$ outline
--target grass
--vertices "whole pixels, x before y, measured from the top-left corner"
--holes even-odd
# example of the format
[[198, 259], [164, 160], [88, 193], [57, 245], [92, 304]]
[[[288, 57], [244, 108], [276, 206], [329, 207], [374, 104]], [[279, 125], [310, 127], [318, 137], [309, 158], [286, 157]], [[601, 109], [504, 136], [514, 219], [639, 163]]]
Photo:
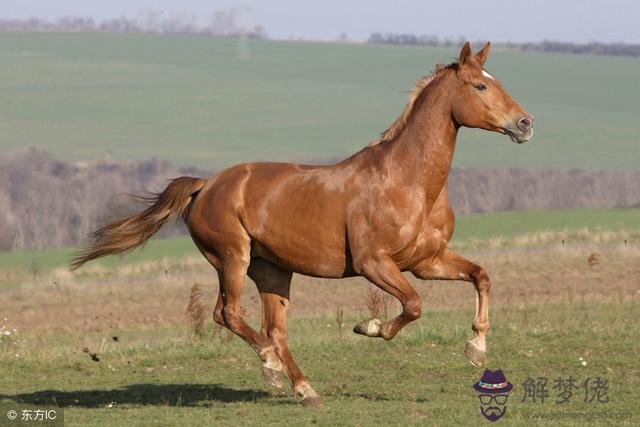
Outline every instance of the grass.
[[[131, 264], [152, 260], [159, 260], [164, 258], [179, 259], [192, 255], [198, 255], [197, 249], [189, 237], [177, 237], [179, 238], [156, 239], [151, 240], [146, 246], [135, 250], [125, 256], [114, 256], [95, 261], [105, 268], [112, 268], [124, 263]], [[0, 268], [25, 270], [37, 273], [47, 271], [54, 268], [68, 265], [73, 254], [79, 248], [75, 247], [63, 247], [59, 248], [50, 248], [38, 250], [17, 250], [0, 254]]]
[[456, 232], [455, 237], [463, 240], [472, 239], [486, 239], [494, 237], [512, 237], [532, 232], [551, 231], [576, 230], [587, 228], [592, 230], [603, 229], [614, 231], [627, 230], [640, 230], [640, 209], [563, 209], [559, 210], [534, 210], [499, 212], [487, 214], [470, 214], [459, 218], [456, 223]]
[[[118, 276], [113, 280], [90, 271], [58, 283], [47, 272], [67, 263], [73, 247], [0, 254], [0, 280], [9, 275], [14, 286], [3, 286], [6, 309], [15, 303], [25, 324], [0, 329], [0, 409], [17, 402], [65, 406], [65, 421], [71, 425], [315, 424], [330, 425], [465, 424], [481, 421], [476, 393], [470, 388], [483, 372], [470, 366], [461, 354], [472, 318], [472, 307], [429, 310], [391, 343], [352, 335], [349, 327], [359, 319], [353, 305], [345, 311], [342, 332], [333, 316], [298, 316], [290, 322], [291, 349], [326, 402], [324, 409], [306, 410], [289, 391], [275, 392], [264, 384], [255, 354], [239, 339], [213, 334], [209, 315], [198, 339], [175, 314], [188, 295], [171, 291], [167, 283], [180, 280], [191, 285], [198, 270], [169, 275], [155, 264], [145, 271], [144, 262], [189, 257], [197, 252], [189, 238], [153, 240], [144, 250], [100, 261], [99, 267], [107, 270], [124, 265], [145, 272], [144, 281], [159, 281], [161, 296], [146, 297], [141, 277]], [[0, 36], [0, 85], [4, 102], [0, 103], [0, 150], [6, 151], [30, 144], [44, 145], [63, 159], [143, 159], [153, 156], [183, 165], [218, 168], [246, 160], [302, 160], [344, 156], [367, 144], [402, 111], [409, 83], [457, 54], [454, 50], [341, 44], [248, 41], [250, 60], [239, 60], [237, 40], [124, 34], [10, 33]], [[557, 252], [537, 254], [555, 270], [545, 272], [539, 261], [525, 268], [515, 262], [496, 271], [496, 304], [492, 312], [488, 368], [502, 368], [513, 385], [505, 421], [511, 424], [640, 423], [637, 407], [640, 374], [635, 343], [640, 340], [640, 302], [632, 253], [622, 260], [601, 245], [602, 264], [589, 267], [585, 259], [591, 250], [579, 254], [580, 263], [563, 262]], [[605, 169], [636, 169], [638, 130], [634, 125], [639, 109], [630, 84], [640, 70], [639, 59], [508, 52], [496, 49], [488, 67], [536, 117], [536, 139], [520, 147], [497, 135], [463, 130], [455, 162], [457, 166], [542, 167]], [[623, 235], [636, 242], [640, 223], [640, 209], [610, 209], [495, 213], [458, 218], [455, 245], [475, 247], [513, 246], [585, 239], [621, 245]], [[523, 402], [523, 383], [528, 377], [567, 378], [571, 375], [580, 382], [599, 377], [609, 380], [608, 403], [584, 403], [581, 388], [567, 405], [553, 403], [558, 392], [548, 385], [550, 396], [544, 403]], [[59, 306], [66, 307], [64, 331], [24, 332], [28, 324], [47, 323], [45, 317]], [[167, 296], [172, 295], [173, 315], [153, 326], [135, 310], [169, 311]], [[108, 306], [107, 298], [117, 300], [85, 327], [87, 306]], [[545, 304], [538, 299], [557, 291], [557, 280], [572, 282], [562, 295]], [[435, 300], [448, 292], [446, 288], [426, 293]], [[622, 264], [616, 277], [611, 276], [613, 259]], [[88, 284], [104, 286], [92, 296]]]
[[[65, 160], [170, 158], [175, 164], [217, 169], [240, 162], [254, 160], [294, 161], [343, 157], [367, 145], [401, 113], [411, 82], [430, 72], [438, 62], [449, 62], [458, 55], [457, 49], [446, 49], [330, 43], [305, 43], [247, 40], [249, 60], [238, 59], [239, 40], [190, 36], [167, 36], [91, 33], [35, 33], [3, 32], [0, 38], [0, 86], [4, 101], [0, 105], [0, 150], [4, 152], [31, 144], [43, 145]], [[640, 112], [634, 90], [629, 90], [640, 70], [639, 59], [515, 52], [495, 48], [487, 66], [536, 118], [536, 136], [532, 142], [518, 147], [502, 136], [474, 130], [463, 130], [454, 165], [461, 166], [585, 168], [590, 169], [637, 169], [636, 151], [640, 132], [634, 121]]]
[[[471, 366], [461, 353], [466, 339], [470, 337], [471, 309], [430, 311], [391, 342], [355, 336], [347, 329], [358, 318], [347, 316], [345, 335], [340, 334], [332, 317], [297, 318], [290, 322], [290, 342], [293, 352], [326, 402], [322, 409], [305, 410], [288, 390], [278, 392], [267, 388], [259, 372], [259, 362], [251, 349], [238, 339], [225, 340], [206, 334], [204, 339], [194, 338], [186, 326], [174, 325], [152, 330], [143, 327], [97, 333], [51, 333], [45, 336], [24, 334], [0, 345], [0, 402], [8, 403], [17, 401], [32, 405], [55, 404], [65, 407], [65, 421], [70, 425], [115, 425], [147, 424], [152, 419], [155, 425], [231, 424], [260, 425], [391, 425], [406, 424], [465, 425], [481, 421], [477, 397], [471, 387], [483, 372]], [[640, 371], [632, 344], [640, 339], [640, 328], [635, 320], [640, 314], [638, 297], [616, 305], [576, 300], [566, 305], [514, 305], [493, 309], [488, 368], [503, 369], [513, 387], [504, 421], [517, 425], [529, 425], [533, 422], [552, 422], [564, 425], [582, 425], [590, 421], [640, 423], [640, 413], [637, 409]], [[551, 387], [555, 378], [572, 376], [579, 382], [599, 377], [608, 380], [608, 403], [584, 402], [583, 390], [576, 390], [570, 403], [555, 404], [558, 392]], [[528, 377], [549, 379], [549, 397], [542, 403], [523, 402], [523, 383]], [[94, 362], [81, 348], [86, 345], [99, 354], [100, 362]]]
[[[453, 244], [461, 247], [486, 245], [488, 239], [494, 238], [500, 240], [501, 245], [517, 238], [542, 232], [556, 232], [556, 234], [545, 236], [547, 243], [550, 239], [561, 240], [562, 231], [575, 236], [586, 229], [593, 231], [602, 230], [634, 233], [640, 230], [640, 209], [569, 209], [568, 210], [518, 211], [468, 215], [459, 217], [456, 222], [456, 229]], [[95, 261], [104, 268], [112, 268], [125, 264], [134, 264], [146, 261], [159, 261], [165, 259], [178, 260], [192, 256], [198, 256], [198, 251], [188, 236], [168, 239], [153, 239], [144, 247], [122, 257], [114, 256]], [[64, 247], [39, 250], [19, 250], [0, 254], [0, 269], [15, 270], [36, 274], [67, 265], [73, 253], [77, 248]]]
[[[210, 268], [200, 270], [196, 264], [171, 265], [171, 275], [150, 259], [166, 251], [177, 257], [186, 253], [188, 239], [152, 241], [145, 251], [135, 252], [122, 267], [118, 259], [106, 260], [104, 271], [89, 269], [74, 277], [43, 274], [36, 279], [16, 278], [16, 287], [2, 285], [0, 310], [8, 319], [0, 324], [0, 411], [7, 411], [19, 404], [34, 408], [50, 405], [64, 407], [66, 424], [88, 426], [169, 425], [465, 425], [482, 422], [476, 392], [471, 388], [483, 372], [468, 363], [462, 353], [473, 315], [472, 288], [450, 283], [415, 284], [423, 299], [423, 316], [390, 342], [357, 336], [349, 331], [354, 323], [367, 315], [365, 288], [352, 282], [353, 290], [297, 276], [292, 298], [300, 309], [289, 322], [290, 345], [295, 356], [326, 403], [323, 408], [305, 409], [288, 389], [272, 390], [264, 383], [256, 355], [244, 342], [214, 328], [210, 314], [215, 295]], [[481, 242], [481, 264], [486, 266], [494, 279], [487, 369], [502, 369], [513, 386], [504, 423], [511, 425], [553, 424], [566, 425], [639, 424], [640, 372], [635, 344], [640, 338], [640, 289], [637, 282], [637, 210], [605, 210], [592, 214], [586, 211], [538, 212], [534, 219], [518, 212], [461, 218], [458, 233], [469, 242]], [[488, 250], [498, 238], [517, 246], [525, 229], [529, 234], [525, 245], [568, 236], [567, 247], [527, 251], [508, 248], [493, 254]], [[548, 378], [545, 402], [525, 400], [524, 383], [529, 378]], [[584, 402], [584, 381], [593, 386], [597, 378], [606, 380], [608, 403]], [[557, 404], [558, 390], [552, 387], [557, 379], [573, 377], [578, 384], [569, 403]], [[251, 326], [259, 327], [259, 307], [253, 286], [248, 286], [243, 303]], [[1, 256], [3, 273], [34, 254]], [[184, 317], [184, 307], [199, 300], [204, 304], [191, 319]], [[597, 228], [606, 223], [606, 231], [565, 230], [569, 226]], [[631, 230], [629, 248], [618, 242], [624, 230]], [[591, 252], [598, 252], [600, 262], [592, 265], [587, 262]], [[320, 303], [341, 294], [329, 309]], [[505, 237], [492, 234], [497, 224], [506, 232]], [[584, 238], [588, 244], [572, 246], [573, 238]], [[396, 315], [398, 304], [392, 302], [389, 315]], [[536, 229], [542, 237], [532, 239]]]

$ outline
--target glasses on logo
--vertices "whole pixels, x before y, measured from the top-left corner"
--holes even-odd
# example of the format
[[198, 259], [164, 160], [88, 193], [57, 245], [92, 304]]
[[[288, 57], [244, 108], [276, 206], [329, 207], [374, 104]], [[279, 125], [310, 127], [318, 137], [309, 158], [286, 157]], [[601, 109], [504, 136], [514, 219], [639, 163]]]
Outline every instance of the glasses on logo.
[[490, 404], [492, 400], [496, 402], [497, 404], [502, 405], [506, 403], [508, 395], [504, 394], [493, 395], [487, 394], [480, 394], [479, 397], [481, 404], [486, 405]]

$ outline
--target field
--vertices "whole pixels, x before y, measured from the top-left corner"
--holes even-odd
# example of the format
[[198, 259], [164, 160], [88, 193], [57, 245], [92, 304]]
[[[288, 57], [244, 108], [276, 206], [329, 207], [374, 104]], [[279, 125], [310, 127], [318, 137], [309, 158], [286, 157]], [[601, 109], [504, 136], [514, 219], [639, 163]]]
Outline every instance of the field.
[[[186, 317], [191, 285], [202, 283], [205, 312], [210, 314], [217, 290], [215, 274], [199, 256], [194, 256], [186, 239], [153, 241], [145, 250], [122, 260], [111, 259], [71, 274], [59, 267], [69, 250], [50, 250], [37, 271], [18, 268], [18, 264], [34, 254], [3, 255], [0, 308], [7, 335], [0, 335], [0, 409], [14, 409], [16, 402], [33, 407], [48, 405], [65, 407], [65, 421], [71, 425], [181, 424], [262, 425], [268, 424], [373, 425], [405, 424], [468, 425], [470, 420], [482, 421], [476, 394], [471, 388], [483, 372], [469, 364], [462, 354], [464, 343], [471, 335], [474, 293], [469, 284], [412, 281], [423, 299], [423, 317], [390, 342], [355, 336], [350, 330], [357, 320], [370, 316], [366, 295], [370, 287], [364, 279], [326, 280], [294, 276], [290, 332], [292, 350], [316, 389], [325, 397], [324, 408], [304, 409], [288, 389], [270, 389], [261, 377], [258, 358], [243, 342], [214, 326], [207, 313], [204, 331], [197, 336]], [[459, 251], [487, 268], [493, 280], [488, 369], [503, 369], [513, 386], [505, 422], [529, 426], [532, 422], [579, 426], [589, 422], [639, 424], [637, 345], [640, 333], [636, 320], [640, 314], [640, 253], [637, 210], [526, 212], [464, 217], [459, 223]], [[243, 303], [250, 323], [259, 328], [259, 302], [254, 286], [248, 281]], [[524, 383], [529, 378], [548, 378], [547, 397], [534, 403], [526, 394]], [[553, 388], [554, 380], [572, 377], [578, 382], [569, 403], [555, 403], [561, 391]], [[599, 402], [591, 387], [598, 378], [607, 381], [606, 403]], [[387, 312], [393, 316], [400, 308], [392, 301]]]
[[[3, 33], [0, 39], [0, 86], [5, 102], [0, 103], [0, 151], [6, 151], [32, 144], [45, 146], [61, 158], [79, 160], [112, 158], [121, 160], [155, 158], [171, 160], [174, 164], [216, 169], [247, 160], [318, 160], [344, 157], [370, 142], [400, 114], [412, 82], [429, 73], [438, 62], [453, 61], [459, 50], [325, 43], [304, 43], [219, 39], [203, 37], [78, 33]], [[502, 80], [517, 100], [536, 116], [536, 135], [533, 141], [520, 147], [509, 142], [505, 137], [474, 130], [462, 131], [455, 166], [614, 169], [636, 169], [637, 157], [628, 154], [636, 149], [640, 131], [635, 123], [640, 110], [637, 103], [637, 78], [640, 71], [639, 59], [510, 52], [497, 47], [486, 68]]]
[[[460, 282], [424, 282], [407, 276], [423, 299], [423, 316], [389, 342], [354, 335], [350, 330], [358, 320], [371, 317], [371, 285], [363, 279], [325, 280], [293, 275], [290, 341], [292, 351], [326, 404], [321, 408], [305, 409], [289, 389], [270, 389], [261, 376], [259, 359], [247, 345], [212, 323], [211, 313], [217, 292], [217, 277], [188, 237], [151, 240], [147, 246], [128, 255], [100, 260], [72, 273], [66, 269], [74, 247], [0, 253], [0, 427], [7, 411], [20, 405], [63, 407], [68, 425], [402, 425], [464, 425], [482, 421], [477, 394], [471, 387], [483, 374], [463, 357], [464, 342], [470, 338], [475, 296], [471, 285]], [[151, 157], [210, 170], [249, 160], [326, 161], [344, 157], [372, 141], [402, 110], [410, 84], [442, 62], [453, 61], [458, 49], [220, 39], [203, 37], [86, 33], [4, 33], [0, 38], [0, 150], [4, 153], [33, 144], [44, 146], [61, 159], [78, 161], [147, 159]], [[626, 209], [521, 211], [458, 216], [452, 248], [485, 267], [493, 280], [487, 368], [502, 369], [514, 387], [503, 424], [640, 424], [638, 345], [640, 334], [640, 207]], [[463, 129], [453, 166], [617, 170], [638, 170], [637, 83], [640, 59], [513, 52], [497, 46], [487, 67], [537, 119], [534, 141], [519, 146], [498, 135]], [[248, 280], [242, 303], [249, 323], [259, 329], [261, 305], [254, 285]], [[195, 284], [201, 287], [205, 321], [201, 332], [188, 319], [187, 307]], [[577, 380], [569, 403], [558, 403], [557, 378]], [[532, 398], [524, 385], [528, 378], [549, 383]], [[384, 317], [399, 313], [399, 303], [389, 300]], [[606, 380], [606, 389], [593, 389], [596, 380]]]
[[[431, 312], [391, 343], [357, 337], [347, 330], [341, 337], [334, 318], [297, 319], [291, 323], [291, 347], [313, 382], [325, 397], [325, 407], [311, 410], [303, 408], [290, 393], [268, 389], [259, 372], [259, 361], [243, 342], [216, 337], [201, 340], [191, 337], [186, 328], [174, 327], [83, 334], [82, 342], [70, 333], [43, 337], [28, 335], [24, 338], [30, 348], [20, 351], [20, 359], [3, 354], [1, 400], [16, 400], [36, 406], [55, 403], [66, 406], [65, 419], [69, 425], [200, 425], [273, 425], [398, 425], [468, 425], [470, 421], [482, 422], [476, 396], [470, 385], [478, 381], [481, 371], [471, 366], [460, 352], [469, 333], [466, 327], [472, 314], [470, 310], [442, 310]], [[538, 305], [498, 308], [493, 313], [491, 368], [502, 368], [514, 386], [505, 418], [509, 425], [531, 425], [534, 421], [566, 425], [581, 425], [590, 421], [637, 425], [638, 374], [637, 354], [629, 349], [629, 342], [640, 340], [640, 331], [633, 318], [640, 314], [638, 296], [631, 302], [611, 304], [576, 303], [568, 306]], [[608, 379], [608, 403], [585, 402], [581, 389], [568, 404], [555, 404], [558, 392], [550, 388], [554, 379], [571, 375], [580, 382], [598, 377]], [[549, 397], [542, 403], [523, 402], [523, 384], [527, 377], [549, 377]], [[95, 362], [79, 349], [85, 344], [100, 350], [100, 362]], [[346, 329], [357, 319], [348, 317]], [[580, 357], [589, 363], [583, 367]]]
[[[138, 425], [153, 421], [154, 425], [201, 424], [290, 424], [385, 425], [394, 424], [467, 425], [470, 420], [481, 421], [476, 393], [470, 388], [483, 372], [471, 366], [461, 354], [473, 314], [473, 291], [467, 283], [422, 282], [412, 279], [423, 299], [423, 317], [390, 342], [355, 336], [350, 330], [355, 321], [369, 316], [365, 297], [368, 286], [362, 278], [336, 281], [294, 277], [290, 331], [292, 350], [326, 403], [323, 409], [304, 409], [288, 389], [272, 390], [262, 380], [256, 355], [241, 341], [214, 327], [208, 315], [203, 334], [198, 338], [184, 316], [192, 283], [203, 283], [206, 312], [211, 312], [217, 282], [208, 265], [188, 259], [168, 264], [145, 262], [117, 268], [90, 268], [76, 276], [47, 273], [16, 287], [3, 287], [0, 308], [8, 334], [0, 339], [0, 407], [12, 408], [16, 401], [33, 406], [56, 405], [65, 407], [65, 420], [71, 425]], [[600, 241], [595, 233], [581, 241], [541, 249], [537, 244], [487, 251], [485, 247], [462, 251], [488, 269], [494, 282], [488, 368], [502, 368], [514, 386], [505, 420], [510, 424], [530, 425], [533, 421], [566, 425], [582, 425], [586, 422], [639, 424], [637, 345], [640, 333], [636, 320], [640, 314], [639, 245]], [[556, 404], [559, 392], [551, 387], [556, 378], [571, 376], [579, 382], [606, 378], [608, 403], [584, 402], [584, 389], [577, 388], [570, 403]], [[524, 383], [527, 378], [549, 378], [548, 396], [544, 402], [525, 400]], [[259, 305], [253, 285], [248, 284], [243, 304], [251, 324], [258, 327]], [[393, 302], [388, 312], [392, 315], [399, 309]]]

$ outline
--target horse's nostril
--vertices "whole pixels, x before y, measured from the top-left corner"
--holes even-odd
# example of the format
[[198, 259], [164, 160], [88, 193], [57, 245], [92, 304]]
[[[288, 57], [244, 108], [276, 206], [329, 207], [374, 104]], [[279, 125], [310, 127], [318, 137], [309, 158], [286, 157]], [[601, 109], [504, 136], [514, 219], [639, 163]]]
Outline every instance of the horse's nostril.
[[531, 128], [532, 124], [532, 119], [531, 119], [527, 117], [524, 117], [519, 120], [517, 126], [518, 124], [519, 129], [523, 131], [526, 131]]

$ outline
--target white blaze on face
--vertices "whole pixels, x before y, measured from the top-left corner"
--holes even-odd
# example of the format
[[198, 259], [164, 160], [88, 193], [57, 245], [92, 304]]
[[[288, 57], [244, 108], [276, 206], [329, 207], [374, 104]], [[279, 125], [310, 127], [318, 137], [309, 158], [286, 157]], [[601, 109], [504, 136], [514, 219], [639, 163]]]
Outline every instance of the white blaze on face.
[[494, 79], [494, 77], [486, 71], [484, 70], [482, 70], [482, 72], [483, 76], [490, 79]]

